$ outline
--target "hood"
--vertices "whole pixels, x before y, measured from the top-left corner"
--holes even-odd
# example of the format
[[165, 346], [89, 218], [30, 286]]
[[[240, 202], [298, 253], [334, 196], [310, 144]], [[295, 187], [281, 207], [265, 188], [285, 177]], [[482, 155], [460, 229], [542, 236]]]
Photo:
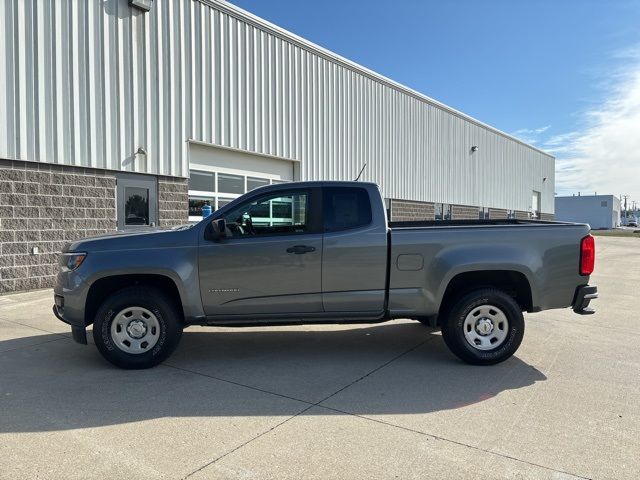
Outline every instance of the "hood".
[[168, 229], [152, 227], [131, 231], [119, 231], [83, 238], [66, 244], [62, 252], [83, 252], [100, 251], [123, 250], [179, 246], [191, 244], [195, 240], [197, 241], [195, 225], [187, 225]]

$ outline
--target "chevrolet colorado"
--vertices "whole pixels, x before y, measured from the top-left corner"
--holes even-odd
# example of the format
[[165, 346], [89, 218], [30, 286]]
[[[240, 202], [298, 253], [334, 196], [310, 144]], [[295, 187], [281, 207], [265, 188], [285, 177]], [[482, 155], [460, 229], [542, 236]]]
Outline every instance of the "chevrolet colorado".
[[588, 225], [556, 222], [505, 220], [389, 222], [378, 187], [372, 183], [327, 181], [279, 184], [258, 188], [231, 202], [197, 224], [168, 230], [122, 232], [79, 240], [67, 245], [61, 255], [53, 308], [56, 316], [70, 325], [76, 342], [87, 344], [86, 327], [92, 324], [95, 344], [105, 359], [122, 368], [149, 368], [166, 359], [178, 345], [184, 327], [195, 325], [247, 326], [316, 323], [369, 323], [407, 317], [441, 329], [444, 341], [455, 355], [471, 364], [493, 364], [509, 358], [520, 346], [525, 328], [523, 313], [571, 306], [576, 313], [589, 313], [588, 305], [597, 295], [597, 287], [587, 284], [595, 262], [595, 244]]

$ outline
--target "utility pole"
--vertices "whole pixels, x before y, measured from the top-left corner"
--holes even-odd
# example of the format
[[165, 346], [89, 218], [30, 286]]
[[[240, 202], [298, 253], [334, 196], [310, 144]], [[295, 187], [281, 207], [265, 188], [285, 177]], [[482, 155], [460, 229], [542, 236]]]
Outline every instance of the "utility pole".
[[622, 197], [624, 201], [624, 215], [625, 223], [624, 221], [625, 226], [626, 226], [628, 219], [627, 205], [627, 201], [629, 197], [629, 195], [623, 195]]

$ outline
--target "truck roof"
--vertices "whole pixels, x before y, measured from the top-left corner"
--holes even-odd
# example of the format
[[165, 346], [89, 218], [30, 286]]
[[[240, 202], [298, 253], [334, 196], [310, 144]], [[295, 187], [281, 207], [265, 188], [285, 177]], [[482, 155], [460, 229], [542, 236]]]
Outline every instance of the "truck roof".
[[250, 191], [253, 192], [260, 190], [274, 190], [283, 188], [314, 187], [348, 186], [372, 186], [376, 188], [379, 188], [377, 184], [372, 182], [354, 181], [332, 180], [319, 180], [314, 181], [298, 181], [281, 183], [262, 186]]

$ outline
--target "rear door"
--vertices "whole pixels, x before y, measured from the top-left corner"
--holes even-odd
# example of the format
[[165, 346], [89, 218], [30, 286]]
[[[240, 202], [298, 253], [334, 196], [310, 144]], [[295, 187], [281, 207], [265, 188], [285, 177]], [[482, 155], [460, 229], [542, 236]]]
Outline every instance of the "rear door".
[[[372, 188], [348, 186], [340, 187], [323, 187], [323, 207], [324, 229], [322, 278], [322, 296], [324, 312], [354, 312], [381, 313], [384, 309], [387, 260], [387, 233], [383, 207], [377, 191]], [[372, 200], [378, 202], [373, 205], [380, 208], [372, 208]]]
[[201, 295], [206, 315], [231, 315], [316, 313], [322, 311], [321, 283], [322, 231], [316, 205], [319, 200], [315, 189], [286, 189], [252, 197], [224, 215], [227, 226], [227, 238], [217, 242], [204, 240], [199, 249], [199, 268]]

